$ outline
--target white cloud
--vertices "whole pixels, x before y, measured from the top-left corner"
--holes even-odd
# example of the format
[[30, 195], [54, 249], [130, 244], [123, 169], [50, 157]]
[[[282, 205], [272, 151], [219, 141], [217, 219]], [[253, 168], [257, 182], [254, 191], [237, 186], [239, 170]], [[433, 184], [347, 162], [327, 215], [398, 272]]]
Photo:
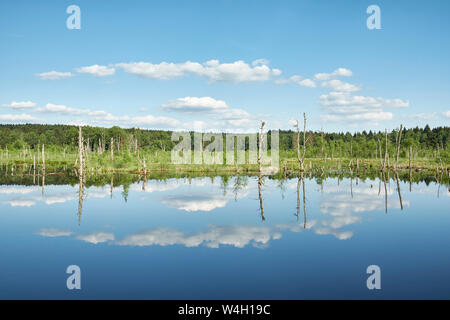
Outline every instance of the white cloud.
[[351, 231], [339, 231], [335, 229], [322, 227], [323, 228], [317, 228], [315, 231], [316, 234], [323, 235], [334, 235], [337, 239], [341, 240], [345, 240], [349, 239], [353, 236], [353, 232]]
[[212, 82], [217, 82], [221, 81], [228, 82], [253, 82], [270, 80], [273, 76], [277, 76], [282, 73], [279, 69], [271, 69], [268, 65], [268, 61], [261, 59], [257, 59], [250, 65], [241, 60], [230, 63], [221, 63], [217, 60], [210, 60], [204, 63], [193, 62], [189, 61], [182, 63], [172, 63], [162, 62], [158, 64], [154, 64], [147, 62], [142, 62], [122, 63], [116, 64], [116, 67], [123, 69], [125, 72], [148, 78], [163, 80], [167, 80], [183, 76], [188, 74], [192, 74], [208, 78]]
[[98, 232], [94, 233], [85, 235], [78, 235], [75, 239], [80, 240], [94, 244], [102, 243], [105, 242], [110, 241], [114, 241], [115, 237], [114, 234], [110, 233], [102, 232]]
[[192, 113], [197, 112], [213, 112], [222, 111], [229, 108], [225, 101], [221, 100], [217, 100], [213, 98], [209, 97], [191, 97], [187, 96], [189, 97], [180, 98], [170, 101], [162, 105], [162, 108], [167, 111], [175, 111]]
[[278, 79], [274, 82], [277, 84], [283, 84], [292, 83], [296, 84], [300, 86], [314, 88], [317, 86], [315, 82], [313, 80], [309, 79], [302, 79], [304, 78], [298, 75], [294, 75], [287, 79], [284, 78]]
[[10, 200], [4, 201], [1, 203], [8, 204], [13, 207], [30, 207], [35, 205], [36, 203], [36, 202], [32, 200], [20, 199], [12, 199], [14, 200]]
[[445, 112], [444, 111], [443, 115], [448, 118], [450, 118], [450, 110], [449, 110]]
[[344, 68], [339, 68], [330, 73], [318, 73], [314, 75], [314, 79], [316, 80], [323, 81], [329, 80], [335, 77], [343, 76], [344, 77], [349, 77], [353, 75], [352, 71], [348, 69]]
[[322, 116], [322, 120], [333, 121], [342, 121], [346, 122], [351, 121], [356, 121], [369, 122], [377, 126], [378, 121], [392, 120], [393, 116], [392, 112], [385, 111], [386, 108], [403, 108], [409, 106], [409, 101], [404, 101], [400, 99], [388, 99], [380, 97], [360, 96], [351, 95], [349, 92], [334, 92], [334, 91], [327, 94], [320, 95], [319, 102], [326, 110], [328, 113]]
[[[37, 108], [36, 112], [76, 116], [83, 116], [88, 118], [93, 124], [119, 124], [129, 126], [150, 126], [174, 128], [179, 126], [179, 121], [175, 119], [167, 117], [159, 117], [151, 115], [135, 116], [117, 116], [102, 110], [79, 109], [70, 107], [63, 105], [58, 105], [49, 103], [45, 107]], [[83, 124], [87, 124], [89, 122], [83, 122]], [[72, 118], [72, 123], [76, 123], [73, 120]]]
[[331, 80], [330, 80], [322, 82], [321, 86], [326, 88], [330, 88], [334, 91], [345, 92], [352, 92], [361, 90], [361, 88], [352, 84], [335, 79]]
[[387, 99], [380, 97], [361, 96], [357, 96], [351, 95], [345, 92], [329, 92], [331, 93], [320, 95], [320, 104], [323, 106], [359, 106], [369, 108], [386, 108], [384, 107], [396, 108], [409, 107], [409, 101], [404, 101], [400, 99]]
[[294, 83], [301, 86], [313, 88], [317, 87], [316, 81], [326, 81], [322, 83], [322, 87], [327, 87], [337, 91], [356, 91], [360, 89], [353, 85], [352, 85], [332, 78], [339, 77], [349, 77], [353, 74], [351, 70], [343, 68], [339, 68], [330, 73], [318, 73], [314, 75], [313, 79], [305, 79], [299, 75], [294, 75], [288, 78], [283, 78], [275, 80], [275, 83], [280, 84]]
[[99, 77], [111, 76], [115, 73], [115, 69], [113, 68], [109, 68], [106, 66], [101, 66], [97, 64], [94, 64], [96, 65], [81, 67], [76, 69], [77, 72], [81, 73], [90, 74]]
[[9, 104], [4, 104], [1, 106], [14, 109], [28, 109], [32, 108], [36, 106], [36, 103], [35, 103], [31, 101], [23, 101], [19, 102], [13, 101]]
[[36, 187], [17, 187], [1, 186], [0, 189], [0, 194], [28, 194], [36, 191], [40, 189]]
[[[339, 186], [335, 185], [324, 185], [323, 194], [320, 205], [320, 212], [324, 214], [327, 219], [322, 219], [314, 229], [315, 233], [322, 235], [332, 235], [341, 240], [345, 240], [350, 238], [354, 235], [352, 231], [342, 231], [341, 228], [347, 227], [358, 223], [362, 223], [363, 217], [360, 213], [366, 213], [380, 211], [384, 210], [385, 202], [382, 200], [385, 195], [380, 193], [380, 189], [371, 187], [371, 183], [367, 183], [353, 184], [351, 193], [350, 190], [350, 182], [347, 180]], [[388, 204], [388, 208], [400, 208], [399, 200], [389, 199]], [[397, 193], [389, 189], [387, 193], [388, 198], [396, 197]], [[402, 204], [409, 207], [409, 202], [404, 199]]]
[[42, 236], [49, 237], [56, 237], [69, 236], [73, 234], [71, 231], [64, 230], [56, 228], [42, 228], [44, 229], [40, 229], [37, 234]]
[[313, 88], [317, 87], [316, 86], [316, 84], [313, 80], [309, 79], [303, 79], [305, 80], [301, 80], [298, 84], [301, 86]]
[[175, 128], [179, 126], [179, 121], [175, 119], [168, 117], [160, 117], [151, 115], [139, 116], [127, 116], [129, 115], [122, 116], [118, 116], [102, 111], [94, 111], [87, 114], [93, 118], [94, 122], [98, 123], [111, 124], [120, 124], [128, 126], [160, 127], [167, 128]]
[[36, 74], [36, 76], [37, 76], [43, 80], [59, 80], [69, 78], [73, 76], [71, 72], [65, 72], [49, 71], [51, 72], [47, 72]]
[[[188, 114], [200, 114], [209, 116], [219, 120], [223, 123], [213, 123], [210, 121], [206, 122], [199, 120], [184, 123], [184, 127], [189, 130], [196, 129], [205, 129], [208, 127], [217, 127], [217, 125], [221, 126], [226, 123], [230, 125], [236, 124], [236, 122], [249, 121], [252, 117], [246, 110], [229, 108], [226, 102], [222, 100], [217, 100], [210, 97], [185, 97], [169, 101], [168, 103], [162, 105], [162, 109], [165, 111], [171, 111]], [[192, 128], [186, 127], [188, 125], [192, 125]]]
[[340, 115], [326, 114], [322, 116], [322, 119], [328, 121], [356, 121], [361, 120], [365, 122], [372, 122], [376, 123], [379, 121], [392, 120], [393, 116], [394, 115], [390, 112], [385, 112], [379, 111], [381, 112], [370, 112], [366, 113], [354, 114]]
[[163, 192], [167, 191], [174, 190], [180, 187], [179, 181], [177, 180], [161, 181], [150, 180], [145, 182], [145, 189], [143, 189], [140, 185], [136, 184], [133, 184], [130, 188], [130, 190], [136, 191], [140, 191], [149, 193], [156, 192]]
[[77, 109], [65, 106], [66, 105], [58, 105], [50, 103], [49, 103], [44, 107], [39, 108], [35, 111], [39, 112], [48, 113], [64, 114], [71, 115], [76, 115], [87, 114], [91, 111], [84, 109]]
[[0, 121], [15, 122], [33, 122], [38, 120], [38, 119], [28, 114], [17, 114], [19, 115], [13, 114], [0, 114]]
[[189, 212], [202, 211], [211, 211], [215, 209], [225, 207], [229, 199], [219, 194], [208, 194], [203, 193], [201, 194], [182, 194], [165, 196], [165, 197], [161, 199], [161, 202], [170, 207]]
[[255, 246], [260, 247], [268, 244], [271, 239], [277, 239], [281, 238], [281, 234], [277, 232], [273, 232], [270, 228], [258, 226], [212, 226], [209, 230], [191, 235], [187, 235], [183, 232], [178, 231], [166, 228], [152, 229], [130, 235], [116, 243], [120, 245], [135, 246], [145, 246], [158, 245], [162, 246], [173, 245], [183, 245], [186, 247], [196, 247], [203, 244], [208, 247], [213, 248], [217, 248], [221, 245], [230, 245], [238, 248], [242, 248], [251, 243]]

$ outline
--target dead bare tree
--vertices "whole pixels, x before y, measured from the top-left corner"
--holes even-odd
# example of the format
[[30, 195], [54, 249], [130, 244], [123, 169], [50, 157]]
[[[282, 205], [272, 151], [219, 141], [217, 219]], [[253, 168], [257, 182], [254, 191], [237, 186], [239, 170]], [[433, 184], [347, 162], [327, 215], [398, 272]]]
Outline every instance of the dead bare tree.
[[387, 131], [385, 128], [385, 153], [383, 167], [383, 171], [385, 170], [387, 161], [388, 159], [388, 140]]
[[111, 162], [114, 162], [114, 139], [115, 138], [111, 137], [110, 144], [110, 158]]
[[400, 147], [402, 134], [402, 125], [400, 125], [400, 129], [397, 135], [397, 139], [396, 154], [396, 158], [395, 169], [397, 169], [399, 158]]
[[303, 115], [304, 120], [303, 135], [303, 151], [301, 155], [300, 150], [300, 135], [299, 122], [300, 121], [296, 120], [296, 124], [295, 126], [297, 130], [297, 159], [299, 163], [300, 169], [300, 171], [304, 172], [304, 162], [306, 151], [306, 141], [307, 143], [306, 136], [306, 116], [304, 112]]
[[84, 172], [85, 163], [84, 162], [84, 155], [85, 151], [84, 147], [84, 143], [82, 133], [82, 129], [80, 125], [79, 129], [78, 146], [78, 157], [79, 167], [78, 172], [79, 176], [83, 176]]
[[260, 212], [262, 221], [265, 221], [263, 205], [262, 190], [261, 191], [263, 183], [263, 182], [261, 174], [259, 174], [258, 179], [258, 193], [260, 208]]
[[380, 168], [384, 167], [383, 166], [382, 151], [381, 146], [381, 142], [378, 138], [379, 151], [380, 163]]
[[261, 172], [262, 168], [262, 152], [263, 144], [264, 140], [263, 131], [265, 124], [265, 123], [263, 120], [261, 123], [259, 136], [258, 145], [258, 162], [259, 172]]

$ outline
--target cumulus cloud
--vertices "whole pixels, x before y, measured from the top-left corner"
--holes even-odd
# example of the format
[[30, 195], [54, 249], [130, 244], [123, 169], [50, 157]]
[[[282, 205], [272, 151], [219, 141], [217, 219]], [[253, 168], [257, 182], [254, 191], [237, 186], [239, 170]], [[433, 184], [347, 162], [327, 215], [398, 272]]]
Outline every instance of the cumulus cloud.
[[230, 245], [241, 249], [251, 243], [256, 247], [267, 245], [271, 239], [277, 239], [281, 238], [281, 234], [273, 231], [268, 227], [254, 226], [211, 226], [209, 230], [189, 235], [182, 232], [166, 228], [147, 230], [129, 235], [116, 244], [130, 246], [147, 246], [158, 245], [162, 246], [175, 245], [183, 245], [186, 247], [196, 247], [203, 244], [208, 247], [213, 248], [217, 248], [221, 245]]
[[28, 122], [34, 122], [38, 120], [38, 119], [28, 114], [0, 114], [0, 121], [19, 123]]
[[39, 190], [39, 188], [37, 187], [15, 187], [5, 186], [1, 186], [0, 189], [0, 194], [28, 194]]
[[[169, 101], [161, 106], [164, 111], [169, 111], [188, 114], [200, 114], [210, 116], [216, 119], [227, 121], [228, 119], [230, 123], [234, 123], [237, 121], [249, 120], [253, 118], [246, 110], [230, 108], [224, 100], [217, 100], [210, 97], [187, 97], [181, 98]], [[212, 122], [204, 122], [197, 120], [192, 123], [184, 123], [195, 126], [191, 128], [185, 128], [189, 130], [201, 128], [210, 126]]]
[[321, 86], [323, 87], [330, 88], [336, 91], [344, 91], [348, 92], [360, 90], [360, 88], [356, 86], [341, 81], [333, 78], [340, 77], [349, 77], [353, 74], [351, 70], [343, 68], [339, 68], [330, 73], [316, 73], [312, 79], [305, 79], [299, 75], [294, 75], [288, 78], [282, 78], [275, 80], [275, 83], [280, 84], [284, 84], [293, 83], [304, 87], [317, 88], [317, 81], [322, 82]]
[[19, 102], [13, 101], [9, 104], [4, 104], [1, 106], [13, 109], [28, 109], [32, 108], [36, 106], [36, 103], [35, 103], [31, 101], [23, 101]]
[[333, 91], [328, 94], [320, 95], [320, 104], [323, 106], [360, 106], [368, 108], [384, 108], [388, 107], [393, 108], [400, 108], [409, 106], [409, 101], [404, 101], [400, 99], [387, 99], [379, 97], [361, 96], [356, 96], [343, 92], [337, 92]]
[[73, 108], [63, 105], [58, 105], [50, 103], [49, 103], [42, 107], [36, 109], [37, 112], [48, 113], [64, 114], [71, 115], [75, 115], [88, 114], [90, 110], [77, 109]]
[[343, 121], [356, 121], [360, 120], [366, 122], [370, 122], [376, 124], [380, 121], [392, 120], [394, 115], [390, 112], [384, 112], [380, 111], [378, 112], [371, 112], [352, 114], [326, 114], [322, 116], [322, 119], [326, 121], [334, 121], [338, 122]]
[[73, 232], [61, 229], [55, 228], [43, 228], [38, 231], [37, 234], [46, 237], [58, 237], [69, 236], [73, 234]]
[[40, 79], [45, 80], [59, 80], [69, 78], [73, 76], [74, 75], [70, 72], [65, 72], [49, 71], [51, 72], [47, 72], [36, 74]]
[[323, 115], [322, 118], [329, 121], [348, 121], [361, 120], [367, 122], [377, 123], [377, 121], [390, 120], [393, 118], [393, 113], [383, 110], [387, 108], [403, 108], [409, 106], [409, 101], [405, 101], [400, 99], [388, 99], [380, 97], [360, 96], [352, 95], [348, 92], [338, 92], [334, 91], [327, 94], [320, 95], [319, 102], [326, 110], [327, 114]]
[[219, 194], [214, 193], [208, 194], [203, 193], [201, 194], [185, 194], [169, 195], [162, 198], [161, 202], [169, 207], [170, 207], [189, 212], [202, 211], [211, 211], [215, 209], [225, 207], [229, 199]]
[[331, 80], [330, 80], [322, 82], [321, 86], [323, 87], [332, 89], [333, 91], [346, 92], [352, 92], [361, 90], [361, 88], [352, 84], [335, 79]]
[[348, 69], [344, 68], [339, 68], [330, 73], [318, 73], [314, 75], [314, 80], [323, 81], [329, 80], [336, 77], [349, 77], [353, 75], [352, 71]]
[[445, 112], [444, 111], [443, 115], [448, 118], [450, 118], [450, 110], [449, 110]]
[[353, 232], [351, 231], [341, 231], [331, 228], [317, 228], [315, 231], [316, 234], [323, 235], [332, 235], [336, 237], [337, 239], [341, 240], [345, 240], [349, 239], [353, 236]]
[[110, 68], [106, 66], [103, 66], [96, 64], [95, 65], [82, 67], [76, 69], [77, 72], [81, 73], [90, 74], [99, 77], [111, 76], [115, 73], [115, 69], [114, 68]]
[[145, 62], [117, 63], [116, 67], [123, 69], [125, 72], [148, 78], [163, 80], [167, 80], [191, 74], [207, 78], [212, 82], [254, 82], [270, 80], [273, 76], [277, 76], [281, 74], [280, 69], [271, 69], [268, 65], [268, 61], [263, 59], [259, 59], [254, 61], [251, 65], [241, 60], [230, 63], [220, 63], [219, 60], [212, 60], [202, 63], [188, 61], [183, 63], [173, 63], [163, 62], [156, 64]]
[[14, 199], [10, 200], [6, 200], [1, 203], [8, 204], [13, 207], [30, 207], [35, 205], [36, 203], [36, 202], [32, 200], [22, 199]]
[[278, 79], [274, 82], [277, 84], [285, 84], [292, 83], [305, 87], [314, 88], [317, 86], [315, 82], [313, 80], [309, 79], [303, 79], [303, 77], [298, 75], [294, 75], [289, 78], [284, 78]]
[[80, 240], [94, 244], [96, 244], [115, 240], [115, 238], [114, 234], [110, 233], [102, 232], [96, 232], [91, 234], [83, 235], [78, 235], [75, 239]]
[[146, 181], [145, 185], [145, 189], [144, 189], [140, 186], [137, 184], [133, 184], [130, 188], [130, 190], [148, 192], [146, 193], [159, 192], [163, 192], [167, 191], [174, 190], [180, 187], [180, 183], [176, 180], [162, 181], [149, 180], [151, 181]]
[[83, 116], [90, 120], [92, 123], [101, 124], [118, 124], [130, 126], [146, 126], [165, 127], [174, 128], [179, 126], [179, 121], [175, 119], [167, 117], [160, 117], [151, 115], [135, 116], [117, 116], [102, 110], [95, 110], [74, 108], [63, 105], [58, 105], [50, 103], [45, 106], [36, 109], [37, 112], [54, 114], [76, 116]]
[[229, 108], [225, 101], [221, 100], [217, 100], [213, 98], [209, 97], [191, 97], [187, 96], [189, 97], [180, 98], [170, 101], [162, 105], [162, 108], [166, 111], [173, 111], [193, 113], [198, 112], [213, 112], [222, 111]]
[[[314, 230], [316, 234], [327, 235], [332, 235], [341, 240], [350, 239], [353, 235], [353, 231], [343, 231], [342, 228], [358, 223], [362, 223], [362, 218], [361, 213], [367, 212], [384, 210], [385, 202], [380, 200], [379, 190], [375, 188], [371, 188], [368, 184], [353, 185], [351, 200], [349, 192], [350, 186], [345, 183], [340, 186], [333, 185], [325, 186], [323, 192], [324, 195], [320, 204], [320, 210], [327, 218], [320, 221]], [[400, 205], [398, 201], [388, 200], [388, 208], [399, 208]], [[392, 190], [387, 190], [387, 197], [394, 197], [395, 195]], [[409, 202], [403, 199], [403, 205], [408, 206]]]

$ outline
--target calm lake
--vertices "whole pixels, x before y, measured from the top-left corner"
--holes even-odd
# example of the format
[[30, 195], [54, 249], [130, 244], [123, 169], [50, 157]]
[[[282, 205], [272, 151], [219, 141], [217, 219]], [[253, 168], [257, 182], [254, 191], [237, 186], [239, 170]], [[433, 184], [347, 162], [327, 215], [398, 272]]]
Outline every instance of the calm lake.
[[[9, 178], [0, 183], [0, 299], [255, 299], [395, 299], [450, 298], [450, 194], [447, 186], [431, 181], [412, 182], [397, 180], [392, 174], [385, 182], [379, 178], [316, 178], [307, 176], [303, 181], [296, 178], [281, 180], [246, 176], [149, 179], [144, 181], [124, 176], [104, 180], [92, 178], [81, 193], [76, 178], [48, 177], [42, 189], [42, 182], [33, 179]], [[66, 267], [77, 264], [81, 270], [81, 290], [68, 290]], [[368, 290], [366, 268], [375, 264], [381, 268], [381, 290]]]

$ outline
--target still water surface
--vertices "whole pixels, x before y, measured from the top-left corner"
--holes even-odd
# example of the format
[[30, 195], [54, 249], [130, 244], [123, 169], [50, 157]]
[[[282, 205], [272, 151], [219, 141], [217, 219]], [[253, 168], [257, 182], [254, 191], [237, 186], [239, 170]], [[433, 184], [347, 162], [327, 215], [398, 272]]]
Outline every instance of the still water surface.
[[[171, 178], [114, 186], [107, 185], [86, 187], [80, 202], [78, 184], [32, 185], [9, 184], [0, 185], [0, 299], [80, 299], [92, 299], [311, 299], [450, 298], [450, 195], [447, 187], [434, 183], [408, 183], [391, 179], [385, 183], [378, 178], [365, 180], [328, 178], [321, 180], [307, 178], [302, 181], [296, 178], [284, 180], [241, 176], [237, 177]], [[81, 290], [67, 290], [65, 269], [70, 265], [79, 265], [82, 275]], [[381, 290], [368, 290], [366, 286], [366, 267], [374, 264], [381, 267]]]

